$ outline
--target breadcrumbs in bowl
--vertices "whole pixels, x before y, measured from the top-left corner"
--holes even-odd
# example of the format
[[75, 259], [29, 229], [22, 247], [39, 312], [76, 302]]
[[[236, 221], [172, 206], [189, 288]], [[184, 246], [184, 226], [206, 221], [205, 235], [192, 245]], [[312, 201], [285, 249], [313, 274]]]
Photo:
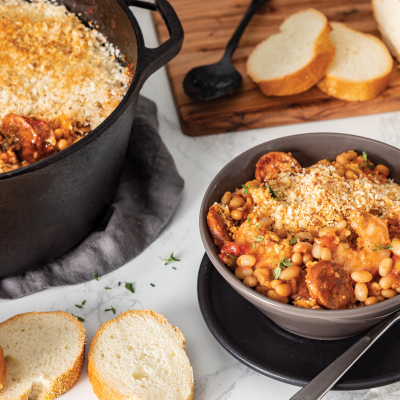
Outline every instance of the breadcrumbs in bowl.
[[345, 135], [320, 133], [294, 136], [289, 139], [283, 138], [261, 145], [242, 154], [225, 167], [212, 182], [203, 200], [200, 226], [203, 242], [212, 262], [232, 287], [282, 327], [303, 336], [330, 339], [346, 337], [366, 329], [400, 306], [397, 295], [400, 290], [400, 187], [392, 178], [399, 179], [399, 150], [367, 139]]

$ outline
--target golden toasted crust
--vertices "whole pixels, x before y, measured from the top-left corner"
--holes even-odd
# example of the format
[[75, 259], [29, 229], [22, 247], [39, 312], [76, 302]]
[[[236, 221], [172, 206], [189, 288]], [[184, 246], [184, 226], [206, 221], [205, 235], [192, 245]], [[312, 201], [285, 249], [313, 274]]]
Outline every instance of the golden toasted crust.
[[356, 82], [347, 80], [332, 76], [325, 76], [317, 85], [322, 91], [331, 96], [342, 100], [351, 101], [365, 101], [374, 98], [382, 92], [389, 85], [391, 78], [391, 70], [384, 75], [374, 80]]
[[326, 21], [326, 26], [321, 32], [314, 46], [314, 57], [306, 66], [292, 74], [277, 79], [258, 81], [255, 74], [252, 71], [249, 64], [248, 74], [258, 86], [265, 96], [282, 96], [298, 94], [309, 89], [317, 83], [325, 74], [329, 67], [332, 63], [335, 55], [336, 50], [331, 41], [329, 35], [332, 29], [328, 21]]
[[[72, 387], [79, 377], [83, 367], [85, 354], [85, 329], [80, 321], [75, 317], [68, 313], [60, 311], [56, 311], [52, 312], [34, 312], [19, 314], [12, 317], [0, 324], [0, 329], [4, 326], [15, 320], [22, 319], [28, 315], [32, 315], [51, 314], [55, 316], [64, 318], [73, 323], [80, 332], [79, 339], [82, 349], [79, 355], [71, 366], [68, 371], [51, 381], [48, 389], [44, 394], [42, 398], [44, 400], [51, 400], [60, 396], [72, 388]], [[29, 390], [18, 398], [11, 398], [6, 400], [27, 400], [29, 395]]]
[[2, 347], [0, 345], [0, 389], [4, 388], [3, 387], [3, 385], [6, 379], [7, 373], [7, 365], [4, 359], [4, 355]]
[[[119, 315], [114, 319], [103, 323], [96, 333], [91, 342], [88, 357], [88, 375], [95, 394], [100, 400], [151, 400], [149, 399], [144, 399], [133, 394], [129, 397], [123, 396], [113, 390], [103, 382], [99, 373], [96, 369], [93, 357], [93, 352], [99, 338], [109, 325], [116, 323], [119, 319], [123, 319], [125, 316], [134, 314], [155, 319], [159, 322], [173, 328], [178, 335], [182, 343], [183, 348], [186, 353], [186, 346], [185, 339], [181, 331], [176, 327], [169, 323], [165, 317], [151, 310], [129, 310]], [[190, 396], [185, 400], [192, 400], [194, 395], [194, 388], [193, 375], [192, 377], [192, 388]]]

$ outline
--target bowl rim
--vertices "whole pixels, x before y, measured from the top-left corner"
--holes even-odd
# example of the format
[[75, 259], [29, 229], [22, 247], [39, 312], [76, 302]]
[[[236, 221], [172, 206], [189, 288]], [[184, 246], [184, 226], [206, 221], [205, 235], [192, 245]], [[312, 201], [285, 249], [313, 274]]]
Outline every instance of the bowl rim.
[[[303, 308], [288, 304], [280, 303], [260, 294], [254, 290], [246, 286], [235, 276], [230, 272], [214, 253], [215, 244], [209, 242], [207, 235], [209, 233], [206, 219], [207, 211], [206, 207], [209, 199], [215, 189], [216, 184], [220, 182], [220, 177], [225, 171], [229, 169], [247, 155], [262, 149], [265, 145], [284, 140], [290, 140], [290, 137], [299, 136], [312, 136], [329, 134], [344, 138], [345, 137], [351, 137], [359, 140], [372, 142], [393, 149], [398, 152], [400, 157], [400, 149], [379, 141], [361, 136], [340, 133], [328, 132], [314, 132], [283, 136], [279, 138], [264, 142], [245, 151], [234, 158], [217, 173], [210, 183], [202, 199], [199, 217], [199, 221], [200, 235], [207, 254], [214, 266], [229, 284], [242, 295], [244, 294], [247, 299], [261, 307], [264, 306], [272, 307], [276, 310], [288, 314], [295, 314], [302, 317], [328, 320], [357, 318], [364, 317], [364, 319], [377, 319], [386, 316], [387, 308], [393, 306], [396, 302], [400, 309], [400, 296], [388, 299], [372, 306], [341, 310], [316, 310]], [[387, 313], [388, 316], [396, 310]]]

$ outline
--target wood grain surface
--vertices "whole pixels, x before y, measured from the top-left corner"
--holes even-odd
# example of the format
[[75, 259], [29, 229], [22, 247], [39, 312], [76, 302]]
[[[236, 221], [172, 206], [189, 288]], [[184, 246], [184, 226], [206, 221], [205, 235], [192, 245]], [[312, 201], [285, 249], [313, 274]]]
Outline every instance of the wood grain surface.
[[[347, 102], [329, 97], [316, 87], [297, 95], [281, 97], [265, 97], [246, 74], [246, 63], [248, 55], [259, 42], [278, 31], [279, 26], [286, 17], [297, 11], [312, 7], [324, 13], [330, 21], [338, 21], [346, 23], [350, 27], [380, 37], [372, 12], [370, 0], [271, 0], [263, 6], [253, 18], [244, 33], [233, 58], [234, 65], [243, 77], [243, 84], [233, 93], [219, 99], [205, 102], [194, 100], [185, 95], [182, 84], [185, 75], [191, 68], [216, 62], [222, 57], [226, 44], [236, 28], [250, 3], [250, 0], [169, 0], [179, 16], [185, 32], [185, 40], [180, 54], [167, 65], [168, 73], [183, 132], [188, 135], [195, 136], [312, 121], [323, 120], [400, 110], [400, 69], [395, 61], [390, 86], [377, 98], [364, 102]], [[158, 14], [154, 13], [154, 19], [160, 42], [167, 40], [169, 36], [164, 24]]]

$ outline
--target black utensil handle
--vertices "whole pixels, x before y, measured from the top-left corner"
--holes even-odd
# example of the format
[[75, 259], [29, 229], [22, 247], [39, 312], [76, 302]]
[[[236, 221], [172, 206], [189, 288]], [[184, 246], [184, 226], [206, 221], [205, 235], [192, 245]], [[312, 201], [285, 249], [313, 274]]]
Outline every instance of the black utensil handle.
[[261, 6], [265, 4], [269, 0], [253, 0], [236, 30], [228, 43], [224, 56], [231, 58], [236, 48], [245, 29], [255, 13], [256, 13]]
[[178, 54], [182, 46], [184, 35], [183, 29], [177, 15], [172, 7], [167, 0], [126, 0], [126, 4], [129, 6], [135, 6], [159, 12], [163, 19], [170, 35], [170, 38], [155, 49], [150, 49], [145, 47], [143, 38], [142, 36], [138, 37], [139, 56], [135, 74], [140, 78], [139, 85], [142, 85], [149, 76], [166, 64]]
[[321, 400], [324, 396], [351, 367], [372, 345], [381, 335], [400, 319], [400, 313], [397, 312], [381, 322], [370, 330], [345, 352], [319, 374], [302, 389], [293, 396], [292, 396], [290, 400]]

